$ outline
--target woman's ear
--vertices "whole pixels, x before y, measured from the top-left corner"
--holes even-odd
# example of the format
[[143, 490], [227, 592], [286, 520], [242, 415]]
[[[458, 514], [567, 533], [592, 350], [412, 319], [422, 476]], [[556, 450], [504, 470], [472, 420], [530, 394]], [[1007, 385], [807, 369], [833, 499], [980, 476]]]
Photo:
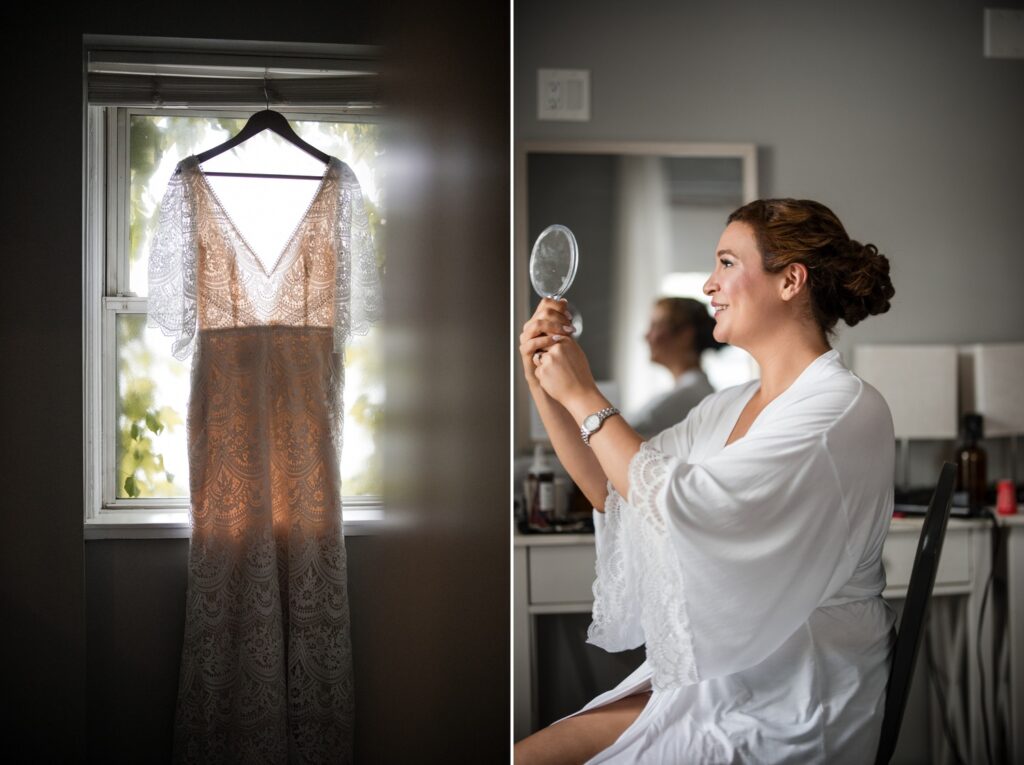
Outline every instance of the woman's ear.
[[780, 296], [784, 301], [788, 301], [796, 297], [802, 291], [807, 288], [808, 271], [806, 266], [801, 263], [791, 263], [784, 269], [780, 289]]

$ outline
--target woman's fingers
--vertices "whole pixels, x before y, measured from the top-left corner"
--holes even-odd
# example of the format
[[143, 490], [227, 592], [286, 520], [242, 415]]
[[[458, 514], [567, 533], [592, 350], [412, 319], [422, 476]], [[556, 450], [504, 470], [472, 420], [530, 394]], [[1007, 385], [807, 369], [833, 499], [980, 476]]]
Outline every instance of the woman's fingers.
[[520, 350], [528, 381], [535, 380], [534, 370], [538, 367], [545, 353], [563, 339], [575, 333], [571, 315], [567, 309], [565, 299], [556, 300], [543, 297], [533, 315], [524, 325], [520, 337]]
[[541, 350], [544, 350], [564, 340], [565, 335], [544, 335], [524, 341], [520, 346], [521, 353], [532, 355]]
[[570, 324], [563, 323], [558, 320], [540, 319], [532, 319], [524, 325], [523, 330], [520, 336], [520, 342], [524, 342], [532, 338], [545, 335], [571, 335], [575, 332], [575, 328]]
[[565, 308], [564, 301], [557, 301], [544, 297], [531, 318], [524, 324], [522, 333], [520, 337], [521, 342], [533, 337], [544, 334], [571, 334], [576, 331], [572, 324], [572, 317]]
[[567, 303], [564, 299], [556, 300], [549, 298], [543, 298], [539, 304], [532, 318], [547, 318], [552, 319], [564, 324], [571, 324], [572, 320], [572, 316], [567, 307]]

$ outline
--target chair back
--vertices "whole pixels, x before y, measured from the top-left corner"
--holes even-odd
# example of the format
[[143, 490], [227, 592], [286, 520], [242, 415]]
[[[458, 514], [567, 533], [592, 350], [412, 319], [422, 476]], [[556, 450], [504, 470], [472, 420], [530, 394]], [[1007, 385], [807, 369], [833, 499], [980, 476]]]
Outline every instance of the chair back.
[[884, 714], [875, 764], [887, 765], [895, 750], [918, 652], [921, 642], [928, 604], [933, 587], [950, 512], [957, 466], [945, 461], [925, 516], [912, 570], [901, 621], [894, 647], [886, 693]]

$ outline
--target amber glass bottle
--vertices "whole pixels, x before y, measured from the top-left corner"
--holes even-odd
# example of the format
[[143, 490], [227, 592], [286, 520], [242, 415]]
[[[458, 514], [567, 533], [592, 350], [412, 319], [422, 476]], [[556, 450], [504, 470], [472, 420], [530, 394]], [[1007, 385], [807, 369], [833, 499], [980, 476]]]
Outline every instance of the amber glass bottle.
[[962, 430], [962, 439], [957, 449], [957, 490], [966, 492], [971, 515], [981, 515], [985, 500], [986, 484], [986, 453], [977, 443], [983, 436], [982, 415], [967, 412], [963, 417]]

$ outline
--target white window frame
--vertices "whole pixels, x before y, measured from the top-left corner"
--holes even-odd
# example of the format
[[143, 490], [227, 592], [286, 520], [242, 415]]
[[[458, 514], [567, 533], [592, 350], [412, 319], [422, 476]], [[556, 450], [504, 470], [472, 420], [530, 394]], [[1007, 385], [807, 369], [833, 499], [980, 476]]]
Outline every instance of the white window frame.
[[[152, 108], [85, 104], [85, 161], [83, 185], [83, 322], [84, 530], [86, 539], [131, 538], [186, 538], [190, 536], [189, 498], [118, 498], [116, 482], [116, 377], [117, 373], [116, 320], [121, 313], [146, 314], [148, 300], [123, 291], [128, 282], [129, 148], [130, 119], [135, 115], [158, 114], [248, 118], [253, 110], [233, 108]], [[385, 512], [380, 496], [343, 497], [344, 535], [376, 533], [385, 525]], [[301, 119], [380, 122], [379, 118], [354, 115], [343, 109], [321, 108], [315, 112], [302, 110]], [[271, 106], [289, 117], [286, 109]]]

